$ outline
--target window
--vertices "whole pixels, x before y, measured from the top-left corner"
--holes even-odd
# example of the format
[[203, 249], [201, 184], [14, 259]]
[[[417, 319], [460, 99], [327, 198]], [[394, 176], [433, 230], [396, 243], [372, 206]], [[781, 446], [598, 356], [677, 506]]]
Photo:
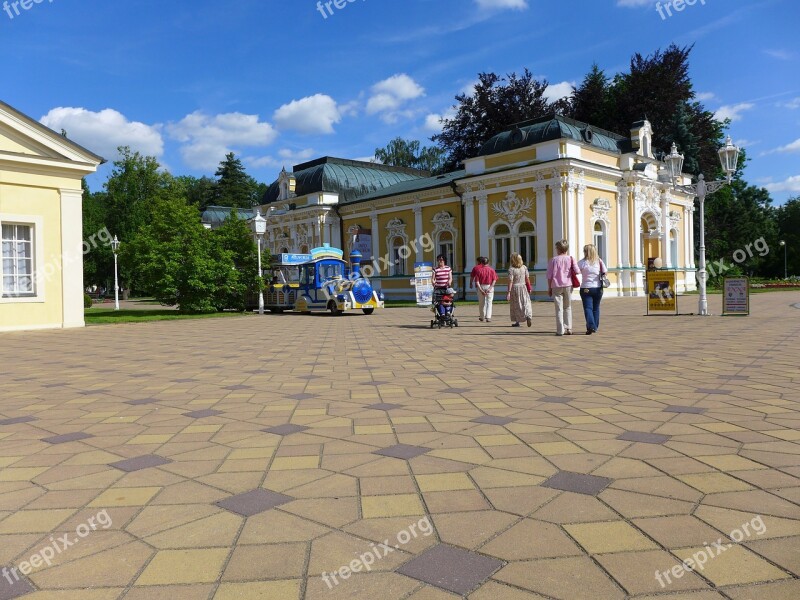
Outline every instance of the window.
[[510, 261], [510, 256], [511, 252], [510, 245], [511, 237], [508, 225], [500, 224], [495, 227], [493, 237], [493, 261], [496, 269], [500, 270], [504, 270], [508, 268]]
[[300, 253], [303, 254], [307, 254], [309, 253], [309, 249], [308, 245], [303, 245], [300, 250]]
[[678, 267], [678, 249], [677, 230], [671, 230], [669, 239], [670, 259], [670, 267]]
[[406, 260], [408, 253], [404, 239], [398, 236], [392, 239], [390, 245], [390, 253], [392, 262], [390, 275], [397, 276], [406, 275]]
[[1, 236], [2, 252], [2, 297], [34, 296], [33, 227], [29, 225], [3, 224]]
[[440, 233], [438, 236], [437, 251], [436, 256], [443, 255], [446, 259], [446, 263], [455, 273], [455, 264], [454, 243], [452, 234], [446, 231]]
[[526, 266], [533, 267], [536, 261], [536, 239], [535, 224], [525, 221], [520, 224], [518, 231], [519, 237], [519, 252]]
[[600, 259], [606, 264], [608, 264], [607, 253], [607, 243], [606, 228], [604, 223], [600, 221], [597, 221], [594, 226], [593, 231], [593, 244], [597, 249]]

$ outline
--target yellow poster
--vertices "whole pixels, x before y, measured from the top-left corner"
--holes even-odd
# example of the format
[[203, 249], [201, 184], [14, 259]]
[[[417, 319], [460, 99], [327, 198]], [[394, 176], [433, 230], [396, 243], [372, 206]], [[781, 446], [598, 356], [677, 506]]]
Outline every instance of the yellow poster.
[[676, 273], [673, 271], [652, 271], [647, 273], [648, 314], [670, 312], [677, 314], [677, 304]]

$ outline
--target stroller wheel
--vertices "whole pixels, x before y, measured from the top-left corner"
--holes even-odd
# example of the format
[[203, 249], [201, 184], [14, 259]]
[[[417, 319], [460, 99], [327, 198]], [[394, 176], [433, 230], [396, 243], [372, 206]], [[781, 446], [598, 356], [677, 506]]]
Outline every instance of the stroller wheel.
[[434, 328], [435, 324], [435, 321], [433, 320], [431, 320], [430, 325], [431, 328]]
[[458, 327], [458, 321], [456, 318], [454, 321], [454, 326], [457, 327]]

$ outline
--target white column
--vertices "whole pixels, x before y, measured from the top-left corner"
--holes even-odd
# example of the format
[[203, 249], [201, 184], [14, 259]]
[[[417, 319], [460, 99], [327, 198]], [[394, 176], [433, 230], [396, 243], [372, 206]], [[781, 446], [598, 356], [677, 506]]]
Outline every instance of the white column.
[[576, 202], [577, 206], [576, 215], [577, 239], [577, 246], [572, 256], [582, 257], [583, 248], [586, 244], [586, 228], [587, 223], [585, 201], [585, 195], [586, 185], [580, 183], [577, 187]]
[[488, 257], [489, 256], [488, 227], [488, 198], [485, 194], [481, 194], [478, 198], [479, 214], [478, 222], [479, 232], [479, 251], [480, 255]]
[[[62, 324], [63, 328], [85, 327], [83, 297], [84, 292], [83, 271], [82, 207], [82, 190], [60, 189], [61, 236], [61, 252]], [[96, 232], [87, 232], [90, 236]], [[124, 243], [131, 240], [123, 240]]]
[[548, 248], [551, 244], [547, 237], [548, 228], [546, 198], [546, 186], [543, 185], [534, 187], [536, 207], [536, 262], [534, 266], [535, 270], [542, 270], [547, 268], [548, 258]]
[[689, 230], [691, 226], [691, 214], [688, 207], [683, 207], [682, 235], [683, 245], [683, 254], [684, 258], [681, 266], [688, 267], [690, 263], [690, 257], [691, 249], [689, 243]]
[[371, 232], [372, 254], [373, 254], [372, 259], [374, 261], [378, 259], [380, 251], [379, 247], [380, 241], [379, 236], [380, 232], [378, 230], [378, 214], [375, 212], [370, 213], [371, 223]]
[[577, 185], [573, 177], [569, 177], [566, 186], [566, 204], [565, 227], [566, 235], [570, 245], [570, 254], [574, 253], [577, 240], [576, 214], [575, 197]]
[[671, 263], [671, 253], [669, 250], [669, 205], [667, 193], [662, 191], [661, 200], [661, 228], [662, 232], [661, 245], [661, 257], [664, 265], [669, 268], [675, 267]]
[[695, 210], [694, 205], [689, 207], [688, 221], [686, 225], [688, 231], [689, 243], [689, 252], [687, 260], [688, 265], [693, 269], [696, 268], [695, 255], [694, 232], [694, 214]]
[[628, 206], [628, 187], [624, 182], [618, 185], [618, 198], [617, 209], [618, 207], [617, 222], [618, 256], [618, 263], [620, 267], [630, 267], [630, 232]]
[[475, 249], [475, 226], [474, 203], [474, 197], [466, 194], [463, 200], [464, 206], [464, 238], [466, 257], [465, 271], [467, 265], [471, 264], [477, 257]]
[[552, 189], [551, 195], [552, 203], [553, 234], [554, 238], [553, 243], [564, 238], [564, 216], [563, 209], [566, 183], [563, 183], [556, 188]]
[[421, 205], [419, 203], [415, 203], [412, 209], [414, 214], [415, 230], [415, 238], [416, 242], [415, 247], [415, 262], [424, 262], [424, 256], [422, 238], [424, 234], [423, 228], [422, 209]]

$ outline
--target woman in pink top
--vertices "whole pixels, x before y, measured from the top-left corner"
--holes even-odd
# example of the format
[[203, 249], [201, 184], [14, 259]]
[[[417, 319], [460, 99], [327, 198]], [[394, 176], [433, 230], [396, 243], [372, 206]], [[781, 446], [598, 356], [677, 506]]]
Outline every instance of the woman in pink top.
[[555, 246], [557, 254], [549, 263], [546, 276], [548, 281], [548, 293], [554, 300], [557, 330], [556, 335], [572, 335], [572, 320], [571, 295], [573, 290], [572, 281], [572, 274], [580, 273], [573, 258], [567, 254], [569, 246], [567, 240], [559, 240]]

